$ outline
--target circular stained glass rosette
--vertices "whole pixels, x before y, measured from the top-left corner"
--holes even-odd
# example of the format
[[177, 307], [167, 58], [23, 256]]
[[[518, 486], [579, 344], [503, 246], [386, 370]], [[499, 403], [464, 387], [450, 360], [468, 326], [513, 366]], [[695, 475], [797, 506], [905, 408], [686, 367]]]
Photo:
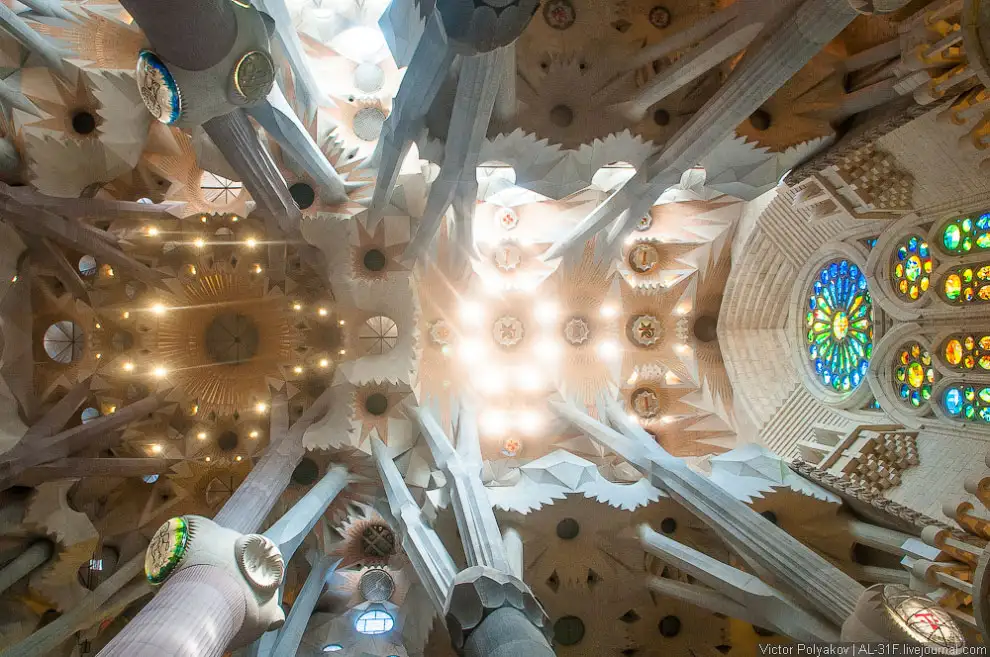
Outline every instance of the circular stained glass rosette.
[[909, 301], [918, 300], [929, 288], [933, 264], [928, 243], [917, 236], [911, 236], [900, 245], [894, 255], [891, 273], [892, 284], [896, 292], [903, 298]]
[[825, 386], [838, 392], [846, 392], [856, 389], [863, 381], [868, 370], [873, 348], [873, 316], [872, 303], [865, 276], [857, 265], [842, 260], [830, 263], [821, 269], [809, 295], [806, 316], [806, 331], [807, 353], [817, 377]]
[[917, 343], [913, 343], [902, 349], [899, 355], [898, 364], [894, 372], [895, 380], [895, 387], [898, 391], [900, 398], [907, 404], [915, 408], [919, 408], [931, 399], [932, 386], [936, 379], [936, 375], [932, 362], [931, 354]]
[[640, 274], [647, 274], [652, 272], [658, 268], [660, 261], [660, 255], [657, 249], [654, 245], [644, 242], [640, 242], [631, 249], [627, 257], [628, 262], [633, 271]]
[[182, 96], [177, 84], [166, 66], [155, 53], [144, 49], [139, 55], [136, 70], [136, 80], [142, 100], [149, 111], [158, 121], [167, 124], [175, 124], [182, 115]]
[[182, 517], [175, 517], [165, 522], [156, 532], [151, 540], [145, 556], [145, 573], [149, 582], [153, 584], [159, 584], [165, 581], [182, 559], [188, 546], [189, 536], [189, 529], [187, 521]]

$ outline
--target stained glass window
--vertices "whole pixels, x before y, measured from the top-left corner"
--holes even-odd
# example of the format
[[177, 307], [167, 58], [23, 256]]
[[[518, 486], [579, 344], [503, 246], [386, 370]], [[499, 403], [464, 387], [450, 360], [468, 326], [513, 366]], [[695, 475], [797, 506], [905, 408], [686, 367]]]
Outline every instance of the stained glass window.
[[945, 389], [942, 394], [942, 401], [944, 410], [950, 417], [990, 424], [990, 387], [978, 387], [962, 384], [958, 384]]
[[891, 279], [894, 289], [901, 298], [910, 301], [915, 301], [928, 290], [933, 266], [928, 243], [923, 238], [913, 235], [903, 240], [892, 257]]
[[932, 385], [936, 379], [936, 374], [932, 364], [932, 355], [917, 342], [906, 345], [900, 351], [898, 363], [894, 373], [895, 379], [895, 388], [903, 401], [916, 409], [931, 399]]
[[868, 370], [873, 344], [873, 316], [872, 303], [865, 276], [858, 266], [845, 260], [832, 261], [821, 269], [809, 295], [806, 316], [806, 335], [808, 354], [817, 375], [825, 386], [840, 392], [852, 391], [861, 384]]
[[954, 305], [962, 305], [968, 303], [982, 303], [990, 301], [990, 263], [981, 263], [974, 266], [962, 265], [952, 268], [944, 277], [942, 281], [942, 289], [945, 299]]
[[955, 219], [947, 223], [940, 233], [942, 247], [948, 254], [965, 254], [975, 251], [981, 251], [990, 250], [990, 213], [985, 213], [978, 217], [964, 217]]
[[990, 335], [979, 335], [955, 334], [945, 340], [942, 350], [943, 360], [951, 368], [958, 371], [981, 370], [990, 372]]

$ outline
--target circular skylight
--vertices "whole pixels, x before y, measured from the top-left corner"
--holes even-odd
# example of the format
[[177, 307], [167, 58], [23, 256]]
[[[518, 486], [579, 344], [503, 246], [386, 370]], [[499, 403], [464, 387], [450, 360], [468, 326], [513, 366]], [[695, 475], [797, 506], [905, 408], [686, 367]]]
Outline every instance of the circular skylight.
[[78, 360], [82, 357], [84, 346], [84, 335], [82, 330], [74, 323], [70, 321], [59, 321], [49, 326], [43, 337], [43, 344], [46, 354], [54, 361], [65, 364]]

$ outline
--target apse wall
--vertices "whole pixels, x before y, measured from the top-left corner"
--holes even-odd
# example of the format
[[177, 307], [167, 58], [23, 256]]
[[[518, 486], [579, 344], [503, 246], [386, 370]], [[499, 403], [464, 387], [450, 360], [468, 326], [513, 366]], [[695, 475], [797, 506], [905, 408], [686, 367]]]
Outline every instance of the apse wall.
[[812, 221], [806, 212], [791, 208], [792, 192], [782, 185], [771, 192], [775, 196], [760, 215], [748, 237], [742, 244], [734, 245], [732, 273], [727, 284], [719, 319], [719, 338], [727, 371], [738, 399], [736, 408], [748, 414], [757, 428], [760, 442], [786, 459], [795, 455], [797, 442], [810, 437], [815, 424], [844, 429], [854, 426], [854, 421], [823, 405], [807, 391], [788, 351], [791, 347], [787, 326], [793, 283], [799, 271], [820, 246], [859, 226], [856, 222], [840, 219]]

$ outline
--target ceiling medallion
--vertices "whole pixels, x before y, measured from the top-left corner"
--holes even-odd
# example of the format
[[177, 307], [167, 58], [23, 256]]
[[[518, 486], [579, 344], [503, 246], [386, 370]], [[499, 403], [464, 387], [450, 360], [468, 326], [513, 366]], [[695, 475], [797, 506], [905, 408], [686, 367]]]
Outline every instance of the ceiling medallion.
[[242, 56], [235, 66], [233, 73], [233, 83], [235, 92], [244, 103], [254, 103], [263, 100], [269, 94], [275, 79], [275, 70], [274, 65], [269, 55], [262, 51], [251, 51]]
[[636, 230], [642, 232], [648, 231], [652, 227], [653, 221], [653, 216], [650, 214], [645, 214], [639, 221], [636, 226]]
[[501, 207], [495, 214], [496, 223], [504, 230], [509, 231], [515, 229], [519, 223], [519, 219], [516, 213], [512, 209], [505, 207]]
[[177, 84], [166, 66], [154, 52], [144, 50], [139, 53], [136, 71], [136, 80], [142, 100], [149, 111], [158, 121], [167, 124], [173, 124], [178, 121], [182, 113], [182, 97]]
[[145, 559], [145, 573], [149, 582], [153, 584], [161, 584], [171, 573], [181, 560], [187, 549], [189, 538], [189, 529], [188, 524], [183, 517], [174, 517], [162, 524], [152, 538], [146, 552]]
[[521, 320], [512, 316], [506, 315], [497, 319], [493, 327], [493, 336], [495, 341], [503, 347], [508, 348], [516, 346], [524, 338], [524, 326]]
[[358, 584], [358, 588], [364, 599], [369, 602], [374, 603], [383, 603], [391, 599], [395, 591], [395, 584], [394, 580], [390, 574], [384, 570], [379, 568], [371, 568], [364, 572], [359, 579]]
[[238, 564], [243, 575], [254, 588], [264, 593], [273, 593], [280, 585], [284, 577], [285, 567], [284, 560], [278, 548], [272, 540], [260, 534], [252, 534], [238, 538], [235, 544], [235, 553]]
[[629, 327], [629, 334], [634, 343], [643, 347], [649, 347], [658, 343], [662, 336], [663, 331], [657, 318], [650, 315], [640, 315], [633, 318]]
[[660, 260], [659, 250], [652, 244], [644, 242], [640, 242], [633, 246], [628, 255], [628, 262], [631, 268], [636, 272], [642, 274], [650, 273], [658, 268]]
[[511, 437], [504, 440], [501, 450], [502, 455], [510, 458], [515, 457], [521, 452], [522, 446], [522, 442], [519, 438]]
[[928, 599], [902, 586], [896, 585], [886, 585], [882, 587], [881, 598], [884, 609], [894, 621], [912, 640], [925, 645], [934, 645], [943, 649], [946, 654], [957, 654], [965, 645], [965, 641], [956, 623], [942, 607]]
[[430, 337], [433, 343], [441, 347], [451, 344], [452, 340], [452, 331], [448, 323], [444, 319], [440, 319], [433, 322], [429, 325], [429, 331]]
[[578, 346], [588, 341], [590, 337], [591, 333], [590, 327], [586, 319], [582, 317], [572, 317], [565, 323], [564, 330], [564, 336], [568, 343], [574, 346]]
[[630, 404], [633, 410], [639, 417], [647, 419], [657, 417], [660, 413], [660, 399], [656, 392], [651, 388], [643, 387], [635, 390], [630, 397]]
[[574, 24], [576, 17], [576, 12], [570, 0], [550, 0], [544, 5], [543, 12], [543, 16], [547, 24], [551, 27], [558, 30], [566, 30]]
[[510, 242], [504, 242], [496, 248], [494, 255], [494, 263], [497, 268], [504, 272], [509, 272], [515, 270], [521, 264], [523, 257], [522, 251], [518, 245]]
[[651, 24], [658, 29], [663, 29], [669, 26], [671, 22], [671, 13], [666, 7], [657, 5], [652, 8], [649, 13], [649, 19]]

